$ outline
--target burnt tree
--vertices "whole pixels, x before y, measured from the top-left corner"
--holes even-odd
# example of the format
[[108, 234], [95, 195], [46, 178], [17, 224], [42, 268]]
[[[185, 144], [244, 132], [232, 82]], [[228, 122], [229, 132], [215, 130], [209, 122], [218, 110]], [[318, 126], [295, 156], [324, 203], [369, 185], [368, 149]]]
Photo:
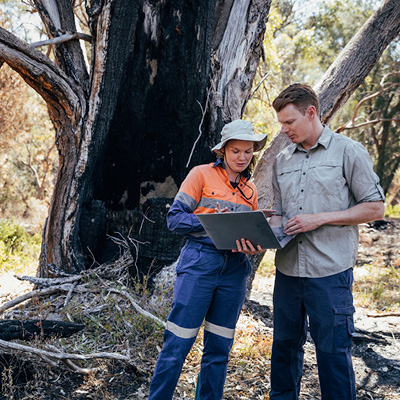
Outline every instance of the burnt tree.
[[[56, 128], [56, 142], [59, 153], [59, 172], [44, 232], [39, 272], [42, 277], [49, 276], [49, 264], [67, 272], [76, 272], [88, 267], [95, 261], [101, 263], [111, 261], [119, 255], [119, 247], [108, 237], [122, 234], [131, 237], [132, 251], [137, 253], [139, 266], [145, 274], [152, 263], [159, 267], [177, 257], [180, 239], [165, 232], [165, 216], [168, 205], [191, 167], [214, 159], [210, 149], [214, 145], [223, 124], [241, 116], [262, 51], [262, 41], [271, 0], [206, 0], [178, 1], [128, 0], [95, 0], [87, 3], [88, 33], [84, 36], [75, 25], [73, 2], [65, 0], [32, 0], [46, 28], [54, 56], [54, 62], [37, 49], [4, 30], [0, 29], [0, 62], [5, 62], [22, 76], [47, 102], [50, 117]], [[81, 37], [91, 41], [90, 67], [86, 65], [85, 55], [80, 42]]]
[[[87, 8], [89, 36], [77, 33], [72, 2], [64, 0], [33, 0], [46, 28], [54, 54], [54, 61], [32, 46], [0, 28], [0, 63], [5, 62], [22, 76], [47, 102], [50, 116], [56, 128], [56, 139], [60, 162], [59, 172], [44, 233], [39, 272], [41, 276], [48, 276], [50, 264], [68, 272], [76, 272], [90, 266], [94, 259], [98, 262], [110, 261], [118, 256], [119, 249], [107, 236], [119, 232], [145, 243], [139, 245], [139, 262], [144, 274], [154, 260], [160, 267], [176, 258], [178, 247], [174, 236], [165, 234], [165, 213], [182, 180], [192, 166], [212, 159], [210, 148], [215, 142], [223, 124], [241, 116], [249, 95], [253, 79], [262, 51], [262, 42], [270, 0], [221, 0], [189, 1], [119, 0], [91, 1]], [[396, 0], [385, 0], [382, 6], [370, 19], [337, 59], [316, 89], [321, 98], [323, 119], [327, 122], [366, 76], [387, 45], [399, 33], [400, 3]], [[255, 170], [255, 180], [260, 192], [260, 206], [265, 207], [271, 203], [270, 168], [271, 157], [287, 143], [279, 134]], [[86, 65], [85, 56], [80, 42], [82, 38], [91, 40], [90, 66]], [[138, 244], [132, 240], [132, 251], [136, 252]]]

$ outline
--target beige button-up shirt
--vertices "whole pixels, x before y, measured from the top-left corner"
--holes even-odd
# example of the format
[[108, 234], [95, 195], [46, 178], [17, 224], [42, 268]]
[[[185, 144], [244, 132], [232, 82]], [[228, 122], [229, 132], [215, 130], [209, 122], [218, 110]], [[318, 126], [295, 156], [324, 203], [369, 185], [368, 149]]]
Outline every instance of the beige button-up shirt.
[[[374, 172], [369, 154], [361, 144], [345, 136], [332, 132], [329, 128], [325, 127], [317, 143], [307, 151], [299, 144], [292, 144], [279, 153], [274, 162], [273, 172], [274, 206], [277, 215], [283, 216], [283, 227], [289, 219], [296, 215], [344, 210], [362, 202], [384, 201], [384, 195], [377, 176]], [[347, 226], [324, 225], [314, 230], [297, 235], [286, 247], [276, 252], [276, 266], [280, 272], [288, 276], [317, 278], [336, 274], [354, 266], [358, 247], [358, 225]]]

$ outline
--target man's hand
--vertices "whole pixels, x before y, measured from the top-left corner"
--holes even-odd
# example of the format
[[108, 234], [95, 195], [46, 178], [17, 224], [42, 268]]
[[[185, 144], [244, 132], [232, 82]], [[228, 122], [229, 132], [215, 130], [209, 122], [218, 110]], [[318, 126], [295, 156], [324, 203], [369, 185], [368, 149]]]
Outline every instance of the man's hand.
[[297, 215], [291, 218], [286, 224], [284, 228], [284, 233], [287, 235], [292, 235], [301, 233], [311, 231], [319, 227], [323, 224], [323, 220], [320, 218], [319, 214], [300, 214], [302, 215]]
[[236, 242], [237, 246], [237, 249], [232, 250], [232, 252], [239, 252], [243, 253], [247, 255], [252, 255], [260, 253], [264, 251], [259, 244], [257, 247], [257, 249], [255, 248], [254, 247], [250, 241], [243, 238], [241, 240], [237, 240]]

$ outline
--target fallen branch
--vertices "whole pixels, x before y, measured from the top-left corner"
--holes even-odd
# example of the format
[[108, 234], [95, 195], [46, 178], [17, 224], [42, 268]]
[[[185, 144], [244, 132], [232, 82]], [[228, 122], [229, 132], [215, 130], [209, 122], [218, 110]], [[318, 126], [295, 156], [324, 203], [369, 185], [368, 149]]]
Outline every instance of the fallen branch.
[[[100, 367], [92, 368], [82, 368], [73, 363], [71, 360], [61, 360], [66, 366], [66, 367], [74, 372], [79, 373], [77, 374], [85, 375], [99, 371], [101, 369]], [[45, 347], [55, 352], [59, 352], [59, 351], [56, 347], [51, 345], [48, 345]], [[50, 358], [49, 360], [48, 360], [51, 365], [52, 361]]]
[[142, 315], [146, 317], [150, 318], [154, 320], [158, 323], [165, 327], [166, 327], [166, 323], [158, 318], [157, 317], [141, 308], [135, 301], [132, 296], [131, 297], [128, 293], [115, 289], [111, 288], [107, 289], [112, 293], [114, 293], [119, 294], [128, 298], [131, 303], [136, 310], [138, 312]]
[[383, 317], [399, 317], [400, 315], [400, 313], [380, 313], [378, 314], [367, 314], [368, 317], [372, 317], [376, 318]]
[[44, 296], [57, 292], [59, 290], [58, 286], [57, 288], [52, 287], [54, 288], [49, 288], [36, 290], [29, 292], [17, 297], [14, 299], [7, 302], [0, 306], [0, 313], [4, 312], [4, 311], [13, 307], [27, 300], [35, 297]]
[[[140, 372], [140, 370], [131, 361], [130, 357], [117, 353], [102, 352], [83, 355], [79, 354], [71, 354], [60, 351], [49, 351], [36, 348], [19, 344], [12, 342], [8, 342], [0, 339], [0, 348], [6, 350], [10, 350], [27, 353], [34, 354], [38, 356], [47, 362], [54, 360], [58, 360], [64, 362], [72, 368], [76, 367], [75, 371], [78, 371], [79, 367], [75, 366], [73, 367], [70, 363], [66, 363], [66, 361], [74, 360], [85, 361], [95, 359], [108, 359], [121, 361], [133, 366], [136, 370]], [[91, 372], [91, 369], [84, 369], [80, 368], [80, 373], [87, 373]]]
[[7, 341], [16, 339], [31, 340], [39, 336], [44, 338], [52, 335], [56, 335], [62, 337], [68, 337], [78, 332], [83, 329], [86, 325], [68, 322], [51, 320], [0, 320], [0, 338]]
[[15, 278], [22, 281], [28, 281], [33, 284], [37, 286], [47, 287], [65, 284], [74, 282], [78, 281], [82, 279], [82, 275], [74, 275], [62, 278], [43, 278], [28, 276], [22, 276], [14, 275]]
[[14, 350], [20, 352], [26, 352], [38, 355], [39, 356], [43, 356], [58, 360], [78, 360], [83, 361], [100, 358], [101, 359], [110, 359], [128, 362], [129, 364], [130, 360], [127, 356], [117, 353], [101, 352], [83, 355], [79, 354], [72, 354], [61, 352], [52, 352], [12, 342], [8, 342], [0, 339], [0, 348], [8, 350]]

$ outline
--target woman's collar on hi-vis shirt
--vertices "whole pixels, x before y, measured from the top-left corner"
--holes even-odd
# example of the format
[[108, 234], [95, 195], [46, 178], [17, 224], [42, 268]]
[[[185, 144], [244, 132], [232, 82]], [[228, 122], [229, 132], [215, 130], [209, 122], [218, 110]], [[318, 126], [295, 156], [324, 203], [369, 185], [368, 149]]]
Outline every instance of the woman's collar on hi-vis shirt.
[[[225, 166], [224, 161], [223, 163], [223, 158], [219, 157], [215, 163], [214, 163], [213, 167], [220, 166], [224, 169], [226, 169]], [[242, 172], [242, 176], [247, 179], [248, 179], [252, 176], [251, 175], [246, 167], [246, 169]]]

